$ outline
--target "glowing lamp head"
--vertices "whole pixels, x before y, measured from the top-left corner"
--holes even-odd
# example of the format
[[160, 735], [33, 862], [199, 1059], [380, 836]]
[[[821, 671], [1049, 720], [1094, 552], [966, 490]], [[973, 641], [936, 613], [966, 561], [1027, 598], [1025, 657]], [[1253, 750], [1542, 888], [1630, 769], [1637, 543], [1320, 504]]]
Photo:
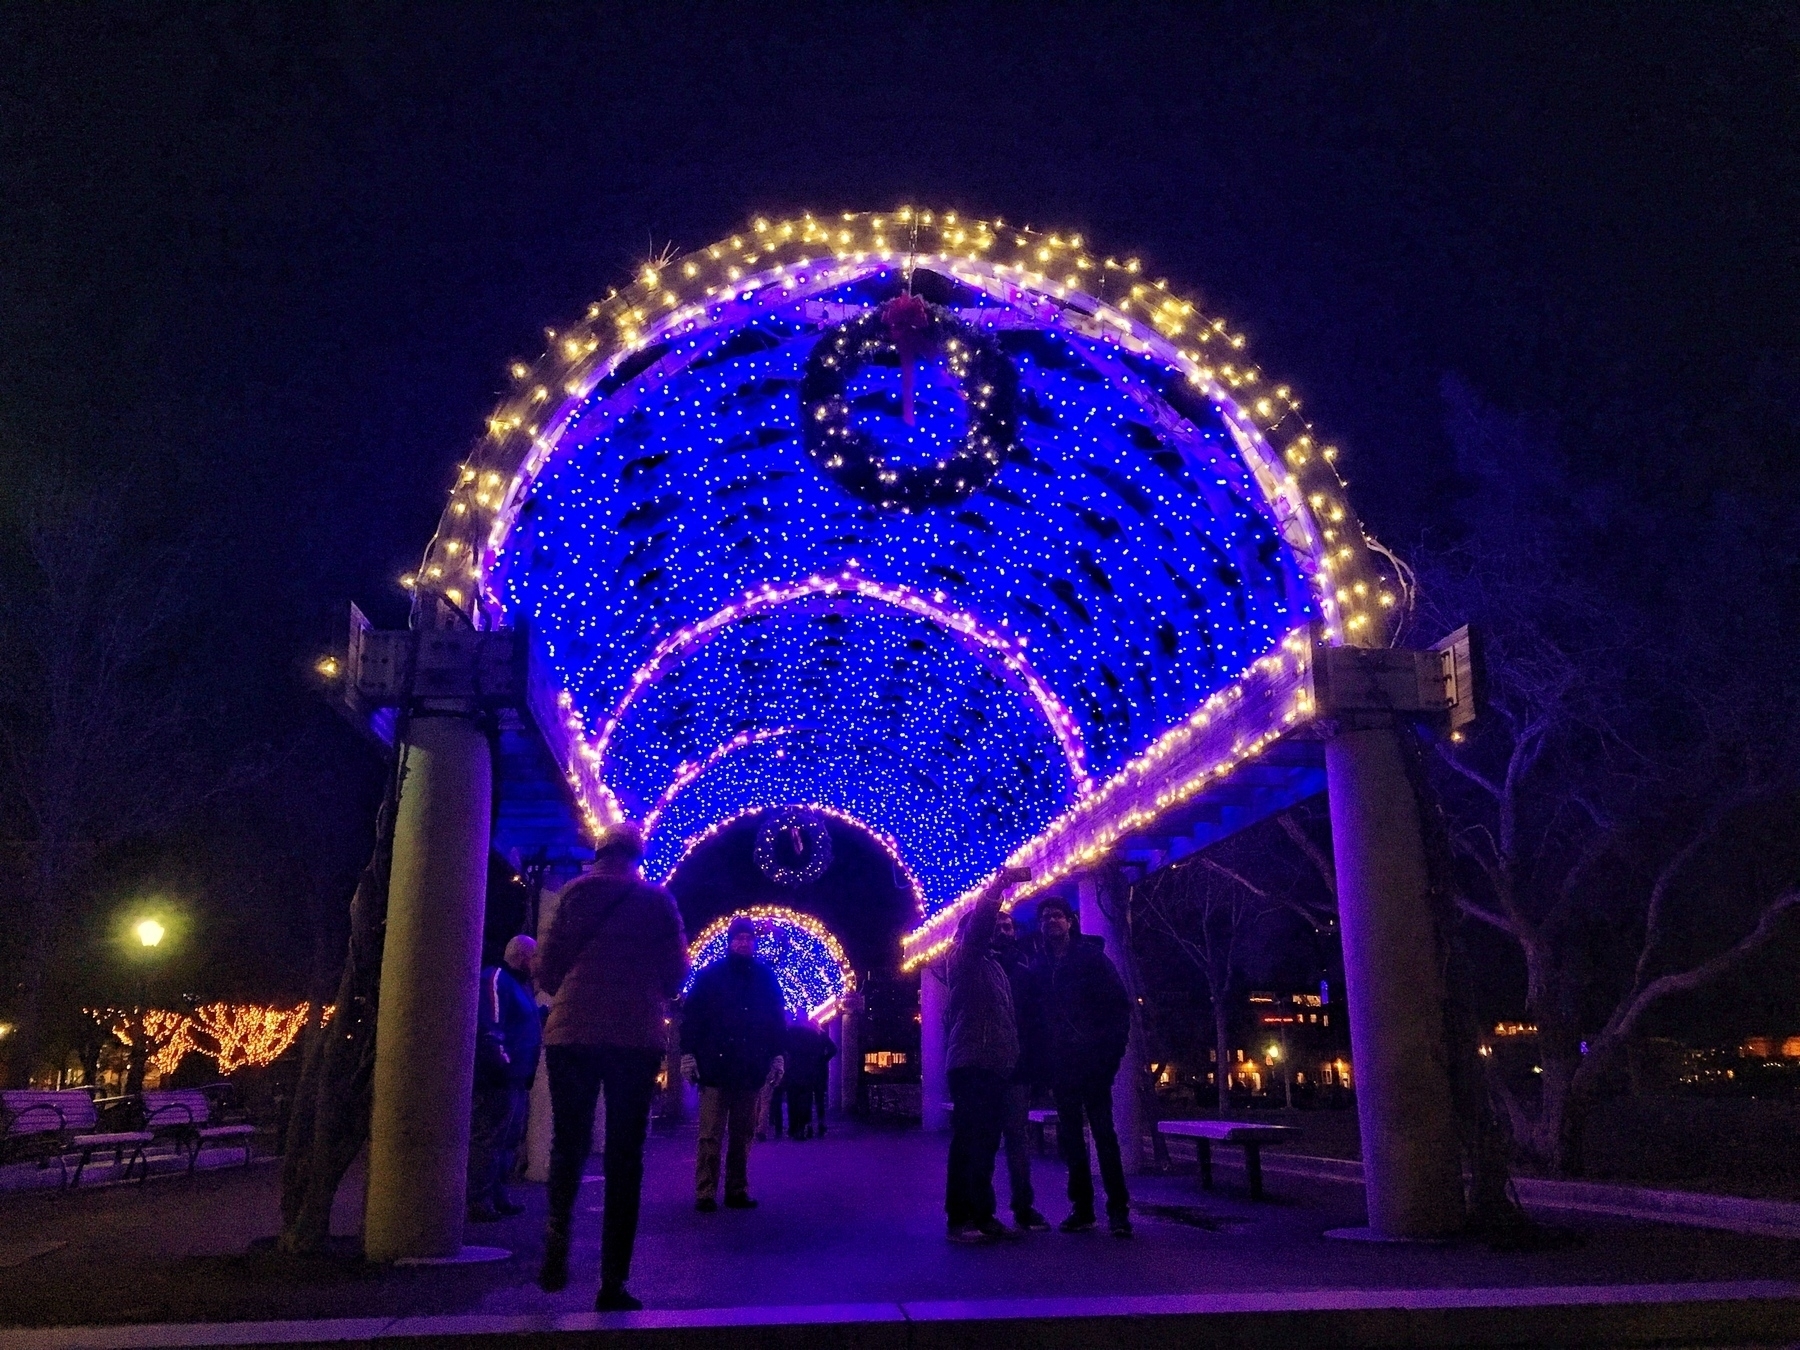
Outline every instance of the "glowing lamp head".
[[165, 935], [165, 927], [154, 919], [147, 918], [138, 922], [134, 927], [133, 931], [141, 945], [147, 948], [154, 948], [158, 946]]
[[315, 662], [314, 670], [322, 677], [328, 680], [334, 680], [341, 674], [342, 664], [338, 658], [334, 656], [326, 655]]
[[1267, 1060], [1272, 1063], [1277, 1062], [1280, 1058], [1280, 1048], [1278, 1044], [1271, 1043], [1267, 1048]]

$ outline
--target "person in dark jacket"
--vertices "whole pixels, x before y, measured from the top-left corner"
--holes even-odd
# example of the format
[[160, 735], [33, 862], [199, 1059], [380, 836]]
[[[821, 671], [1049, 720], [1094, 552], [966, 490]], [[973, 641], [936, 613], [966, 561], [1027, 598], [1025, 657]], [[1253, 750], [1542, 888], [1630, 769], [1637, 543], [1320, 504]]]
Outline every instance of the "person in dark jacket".
[[506, 1186], [526, 1124], [530, 1088], [540, 1056], [543, 1017], [533, 995], [529, 968], [537, 946], [531, 936], [517, 935], [507, 943], [501, 965], [484, 967], [480, 974], [475, 1092], [468, 1177], [468, 1218], [476, 1222], [492, 1222], [524, 1210], [508, 1194]]
[[1066, 900], [1053, 896], [1040, 902], [1037, 913], [1045, 950], [1036, 963], [1049, 1035], [1051, 1085], [1058, 1114], [1058, 1143], [1069, 1170], [1068, 1193], [1073, 1211], [1059, 1227], [1069, 1233], [1095, 1226], [1094, 1187], [1083, 1124], [1092, 1135], [1105, 1192], [1110, 1230], [1118, 1237], [1130, 1236], [1129, 1200], [1112, 1110], [1112, 1084], [1126, 1049], [1130, 1023], [1130, 1000], [1119, 973], [1105, 953], [1103, 939], [1082, 937], [1075, 929], [1074, 912]]
[[790, 1138], [797, 1140], [808, 1139], [825, 1133], [825, 1101], [829, 1061], [838, 1053], [829, 1036], [803, 1019], [796, 1019], [789, 1029], [784, 1057], [786, 1067], [782, 1090], [788, 1102]]
[[997, 916], [993, 951], [1008, 975], [1020, 1047], [1017, 1063], [1006, 1089], [1002, 1128], [1010, 1185], [1010, 1204], [1016, 1227], [1023, 1231], [1046, 1231], [1050, 1225], [1034, 1206], [1029, 1131], [1029, 1115], [1033, 1094], [1049, 1085], [1049, 1055], [1048, 1032], [1037, 974], [1021, 948], [1012, 913], [1003, 911]]
[[741, 915], [729, 925], [727, 956], [698, 972], [687, 997], [682, 1023], [682, 1073], [700, 1086], [699, 1133], [695, 1173], [696, 1209], [706, 1213], [717, 1209], [721, 1137], [725, 1138], [725, 1206], [748, 1210], [758, 1203], [748, 1195], [746, 1159], [757, 1121], [759, 1095], [766, 1082], [779, 1086], [784, 1071], [785, 1007], [774, 970], [755, 956], [755, 923]]
[[669, 892], [640, 878], [643, 838], [635, 825], [623, 821], [601, 838], [592, 868], [561, 892], [553, 921], [538, 954], [537, 975], [540, 988], [554, 999], [544, 1030], [545, 1058], [552, 1101], [553, 1138], [547, 1190], [549, 1214], [540, 1286], [550, 1293], [567, 1286], [572, 1211], [591, 1146], [596, 1102], [605, 1089], [605, 1187], [597, 1310], [634, 1310], [642, 1305], [626, 1291], [640, 1208], [644, 1145], [656, 1079], [667, 1049], [668, 1002], [679, 995], [689, 969], [681, 917]]
[[[1014, 1235], [996, 1220], [992, 1171], [1002, 1136], [1006, 1090], [1018, 1060], [1019, 1044], [1009, 978], [992, 949], [1004, 888], [1030, 875], [1009, 867], [1001, 871], [985, 888], [962, 920], [945, 963], [949, 989], [946, 1034], [946, 1055], [953, 1112], [946, 1190], [947, 1233], [951, 1241], [970, 1243], [990, 1242]], [[937, 978], [928, 970], [922, 978]]]

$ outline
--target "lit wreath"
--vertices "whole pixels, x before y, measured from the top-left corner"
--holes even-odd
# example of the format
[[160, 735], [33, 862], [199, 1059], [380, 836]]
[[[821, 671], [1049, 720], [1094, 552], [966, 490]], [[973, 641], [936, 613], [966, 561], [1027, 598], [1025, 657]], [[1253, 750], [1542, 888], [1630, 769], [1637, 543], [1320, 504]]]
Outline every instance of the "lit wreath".
[[825, 822], [812, 813], [803, 811], [785, 811], [772, 814], [759, 829], [754, 848], [755, 861], [764, 875], [781, 886], [798, 886], [814, 881], [828, 869], [833, 859], [831, 836]]
[[[861, 499], [885, 509], [916, 509], [959, 502], [986, 485], [1014, 447], [1017, 431], [1017, 371], [996, 342], [946, 309], [908, 294], [826, 331], [809, 355], [801, 387], [804, 441], [809, 454], [836, 483]], [[911, 423], [913, 363], [921, 354], [939, 353], [967, 401], [970, 426], [958, 450], [931, 467], [890, 467], [877, 440], [855, 426], [846, 392], [851, 379], [865, 365], [893, 354], [901, 366], [903, 416]]]

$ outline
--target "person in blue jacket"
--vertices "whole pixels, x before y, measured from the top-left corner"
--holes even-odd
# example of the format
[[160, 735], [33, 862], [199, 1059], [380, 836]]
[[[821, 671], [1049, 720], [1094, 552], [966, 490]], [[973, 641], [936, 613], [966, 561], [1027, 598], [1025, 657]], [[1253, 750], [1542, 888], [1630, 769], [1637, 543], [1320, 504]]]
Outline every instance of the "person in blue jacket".
[[468, 1218], [474, 1222], [492, 1222], [522, 1212], [522, 1207], [511, 1199], [506, 1187], [525, 1130], [530, 1088], [538, 1063], [542, 1039], [542, 1012], [535, 1001], [529, 970], [536, 943], [530, 936], [516, 935], [507, 944], [501, 965], [483, 967], [480, 974], [476, 1070], [468, 1176]]

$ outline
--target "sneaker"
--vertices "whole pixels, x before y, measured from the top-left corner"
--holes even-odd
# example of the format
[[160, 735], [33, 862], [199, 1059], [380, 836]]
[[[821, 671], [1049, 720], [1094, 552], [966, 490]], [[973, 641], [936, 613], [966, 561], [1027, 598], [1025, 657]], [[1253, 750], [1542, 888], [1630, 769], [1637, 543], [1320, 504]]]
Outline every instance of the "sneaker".
[[1066, 1218], [1058, 1225], [1060, 1232], [1071, 1233], [1087, 1231], [1093, 1229], [1096, 1225], [1096, 1218], [1091, 1214], [1073, 1213]]
[[484, 1205], [476, 1205], [467, 1207], [466, 1214], [467, 1221], [473, 1223], [496, 1223], [501, 1221], [504, 1216], [494, 1208]]
[[1124, 1215], [1109, 1216], [1108, 1225], [1110, 1233], [1117, 1238], [1130, 1238], [1133, 1234], [1132, 1224], [1128, 1216]]
[[595, 1307], [597, 1311], [641, 1311], [644, 1305], [621, 1286], [609, 1288], [603, 1285], [596, 1296]]
[[725, 1207], [729, 1209], [740, 1209], [747, 1210], [757, 1208], [759, 1201], [747, 1195], [727, 1195], [724, 1201]]
[[539, 1288], [551, 1294], [565, 1289], [568, 1282], [568, 1262], [570, 1239], [568, 1232], [552, 1227], [546, 1230], [543, 1262], [538, 1277]]
[[947, 1235], [949, 1241], [965, 1245], [980, 1245], [987, 1244], [998, 1240], [973, 1221], [963, 1223], [953, 1223], [948, 1226]]
[[718, 1208], [717, 1200], [712, 1196], [698, 1198], [695, 1203], [696, 1211], [704, 1213], [716, 1212]]
[[1030, 1206], [1014, 1212], [1014, 1222], [1019, 1231], [1049, 1231], [1051, 1226], [1042, 1214]]
[[990, 1217], [975, 1226], [989, 1241], [1008, 1240], [1016, 1238], [1020, 1235], [1004, 1225], [994, 1218]]

